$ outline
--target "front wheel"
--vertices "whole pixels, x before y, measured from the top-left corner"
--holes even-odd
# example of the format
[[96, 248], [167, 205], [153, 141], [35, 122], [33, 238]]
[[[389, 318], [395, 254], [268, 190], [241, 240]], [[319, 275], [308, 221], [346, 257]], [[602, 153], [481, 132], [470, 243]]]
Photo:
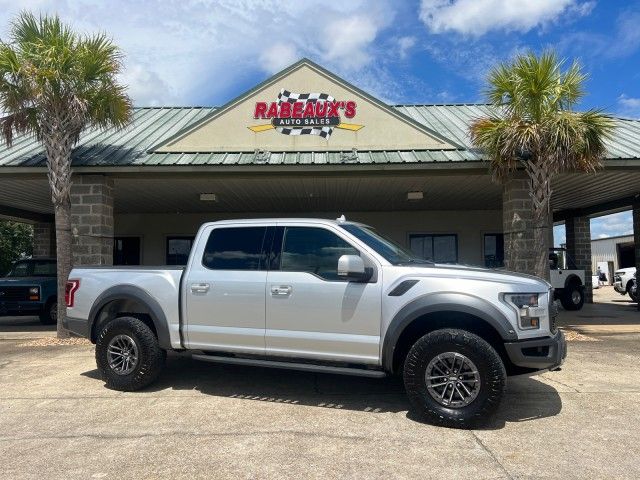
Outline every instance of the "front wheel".
[[638, 291], [637, 284], [637, 280], [632, 280], [627, 290], [632, 301], [637, 303], [640, 302], [640, 292]]
[[414, 344], [406, 358], [404, 368], [404, 382], [406, 391], [413, 409], [428, 422], [449, 427], [462, 428], [470, 428], [485, 422], [498, 407], [502, 397], [506, 382], [506, 373], [504, 365], [496, 350], [487, 342], [478, 336], [466, 331], [455, 329], [443, 329], [426, 334]]
[[583, 307], [584, 301], [584, 288], [580, 285], [575, 284], [568, 286], [564, 289], [560, 299], [562, 305], [565, 310], [573, 310], [571, 311], [579, 310]]
[[44, 325], [52, 325], [57, 323], [57, 301], [51, 301], [46, 304], [43, 310], [39, 316], [40, 323]]
[[166, 357], [166, 352], [160, 348], [157, 338], [151, 329], [140, 319], [133, 317], [120, 317], [108, 323], [101, 331], [97, 339], [95, 353], [97, 366], [108, 388], [123, 391], [134, 391], [145, 387], [157, 379], [163, 369]]

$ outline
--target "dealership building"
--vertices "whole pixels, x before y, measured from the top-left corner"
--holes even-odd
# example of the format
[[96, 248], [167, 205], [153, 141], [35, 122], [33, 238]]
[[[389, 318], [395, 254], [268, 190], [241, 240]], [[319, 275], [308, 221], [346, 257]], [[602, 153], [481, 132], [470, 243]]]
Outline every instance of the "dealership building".
[[[251, 217], [345, 217], [371, 225], [420, 254], [436, 261], [501, 266], [524, 272], [533, 270], [531, 205], [526, 177], [519, 174], [502, 186], [492, 182], [485, 154], [471, 145], [467, 128], [473, 120], [491, 114], [491, 106], [480, 104], [448, 105], [388, 105], [305, 58], [220, 107], [180, 107], [136, 108], [132, 124], [123, 130], [87, 131], [73, 153], [72, 222], [75, 264], [184, 264], [197, 229], [204, 221]], [[615, 137], [609, 142], [605, 168], [596, 174], [563, 174], [553, 183], [553, 221], [565, 223], [569, 253], [579, 267], [592, 272], [589, 220], [596, 215], [634, 208], [636, 262], [640, 254], [640, 121], [616, 118]], [[0, 146], [0, 216], [34, 223], [35, 255], [54, 255], [53, 209], [48, 188], [44, 150], [34, 138], [16, 138], [12, 147]]]

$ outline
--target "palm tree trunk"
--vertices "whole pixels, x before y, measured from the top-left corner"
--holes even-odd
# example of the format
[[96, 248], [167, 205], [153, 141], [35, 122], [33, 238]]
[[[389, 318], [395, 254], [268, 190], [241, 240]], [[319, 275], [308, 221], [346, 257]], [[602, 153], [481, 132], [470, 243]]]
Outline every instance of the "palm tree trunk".
[[58, 300], [57, 319], [57, 338], [65, 338], [69, 337], [68, 331], [64, 328], [62, 323], [63, 319], [66, 314], [66, 306], [64, 302], [66, 283], [72, 266], [71, 257], [71, 244], [72, 240], [71, 231], [71, 224], [70, 203], [55, 206], [56, 249], [57, 261], [57, 296]]
[[528, 174], [531, 179], [531, 195], [533, 203], [533, 229], [534, 249], [533, 254], [534, 262], [534, 271], [535, 275], [544, 279], [550, 280], [549, 261], [550, 236], [549, 229], [551, 228], [550, 219], [551, 179], [545, 162], [536, 163], [532, 162], [527, 162], [526, 168]]

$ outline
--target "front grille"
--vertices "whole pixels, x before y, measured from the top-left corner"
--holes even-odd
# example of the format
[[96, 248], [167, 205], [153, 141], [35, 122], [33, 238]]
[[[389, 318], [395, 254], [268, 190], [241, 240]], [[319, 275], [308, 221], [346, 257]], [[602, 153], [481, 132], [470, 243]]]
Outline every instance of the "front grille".
[[549, 311], [550, 331], [555, 334], [557, 331], [557, 324], [558, 308], [556, 303], [554, 299], [554, 289], [552, 288], [549, 292]]
[[24, 286], [7, 286], [3, 287], [0, 287], [0, 301], [29, 301], [29, 289], [32, 287]]

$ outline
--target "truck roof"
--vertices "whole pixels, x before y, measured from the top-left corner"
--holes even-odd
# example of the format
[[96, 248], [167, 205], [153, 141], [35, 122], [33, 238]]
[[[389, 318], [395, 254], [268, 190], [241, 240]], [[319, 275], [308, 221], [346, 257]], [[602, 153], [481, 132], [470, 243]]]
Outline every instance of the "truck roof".
[[322, 225], [338, 225], [345, 224], [364, 225], [360, 223], [346, 220], [344, 216], [337, 219], [308, 218], [300, 217], [264, 218], [238, 219], [228, 219], [211, 222], [207, 222], [203, 225], [214, 225], [237, 224], [253, 224], [257, 223], [261, 224], [268, 223], [274, 223], [299, 222]]

